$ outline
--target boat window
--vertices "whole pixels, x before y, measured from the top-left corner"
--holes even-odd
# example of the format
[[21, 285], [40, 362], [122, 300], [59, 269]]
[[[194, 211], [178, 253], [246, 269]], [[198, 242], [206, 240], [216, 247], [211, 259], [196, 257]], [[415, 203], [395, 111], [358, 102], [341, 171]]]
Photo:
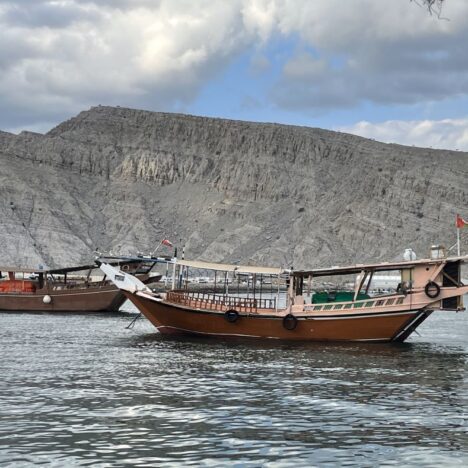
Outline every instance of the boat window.
[[404, 302], [404, 298], [399, 298], [396, 302], [396, 304], [402, 304]]
[[322, 306], [315, 306], [314, 309], [314, 311], [318, 311], [322, 310]]
[[343, 304], [339, 304], [334, 306], [334, 310], [338, 310], [343, 308]]
[[357, 302], [353, 304], [354, 309], [355, 308], [359, 308], [363, 306], [363, 303], [361, 302]]
[[388, 299], [386, 303], [386, 305], [392, 305], [395, 301], [395, 300], [393, 297], [392, 299]]
[[352, 308], [353, 304], [351, 303], [347, 303], [349, 304], [345, 304], [344, 308], [347, 309], [348, 309]]
[[365, 303], [365, 307], [372, 307], [374, 305], [374, 301], [370, 301]]
[[324, 310], [331, 310], [333, 307], [333, 305], [331, 304], [324, 306]]

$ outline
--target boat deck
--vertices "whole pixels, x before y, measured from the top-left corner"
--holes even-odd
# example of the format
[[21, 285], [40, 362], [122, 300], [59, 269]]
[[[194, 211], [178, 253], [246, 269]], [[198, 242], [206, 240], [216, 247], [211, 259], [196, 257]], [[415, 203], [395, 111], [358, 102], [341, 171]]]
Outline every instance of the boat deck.
[[[277, 306], [276, 298], [250, 298], [211, 293], [187, 291], [183, 290], [168, 291], [164, 298], [164, 302], [190, 309], [201, 311], [209, 311], [223, 313], [229, 310], [234, 310], [241, 314], [250, 315], [269, 316], [278, 314], [282, 316], [287, 313], [287, 308]], [[314, 304], [298, 304], [292, 305], [290, 312], [303, 317], [330, 317], [347, 315], [348, 316], [388, 313], [399, 313], [421, 307], [426, 303], [413, 299], [408, 296], [394, 294], [375, 297], [357, 301], [337, 302]]]

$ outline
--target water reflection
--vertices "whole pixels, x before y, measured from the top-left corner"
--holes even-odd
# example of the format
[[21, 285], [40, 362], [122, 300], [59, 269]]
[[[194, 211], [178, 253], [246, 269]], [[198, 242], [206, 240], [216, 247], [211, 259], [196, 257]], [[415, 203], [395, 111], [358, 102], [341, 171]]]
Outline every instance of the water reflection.
[[23, 464], [42, 462], [54, 465], [133, 466], [228, 465], [235, 461], [241, 466], [297, 466], [351, 464], [366, 466], [381, 464], [467, 465], [468, 461], [467, 424], [467, 317], [453, 314], [431, 317], [418, 337], [405, 344], [332, 344], [235, 341], [198, 338], [171, 339], [157, 335], [147, 322], [139, 320], [133, 331], [124, 329], [130, 319], [122, 315], [65, 316], [5, 314], [0, 316], [0, 335], [2, 355], [0, 362], [0, 462]]

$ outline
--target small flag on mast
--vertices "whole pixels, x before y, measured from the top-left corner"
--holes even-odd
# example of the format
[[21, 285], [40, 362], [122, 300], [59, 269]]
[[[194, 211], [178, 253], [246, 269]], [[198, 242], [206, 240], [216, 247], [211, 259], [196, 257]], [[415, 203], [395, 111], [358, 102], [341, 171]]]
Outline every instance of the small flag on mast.
[[169, 247], [173, 247], [173, 244], [167, 239], [163, 239], [161, 242], [161, 244]]
[[459, 214], [457, 214], [456, 221], [456, 225], [457, 229], [463, 228], [467, 226], [468, 226], [468, 221], [464, 220]]

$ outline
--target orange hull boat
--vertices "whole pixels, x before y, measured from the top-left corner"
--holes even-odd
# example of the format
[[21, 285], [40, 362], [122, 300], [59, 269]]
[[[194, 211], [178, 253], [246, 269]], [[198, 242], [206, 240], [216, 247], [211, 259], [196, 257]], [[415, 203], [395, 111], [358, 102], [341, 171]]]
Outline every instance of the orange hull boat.
[[[162, 334], [189, 334], [225, 337], [243, 337], [267, 339], [320, 341], [363, 341], [386, 342], [406, 340], [417, 327], [436, 310], [464, 310], [461, 297], [468, 292], [468, 286], [462, 283], [460, 277], [462, 263], [468, 261], [468, 257], [458, 257], [453, 259], [441, 258], [393, 263], [361, 265], [304, 271], [287, 271], [279, 269], [233, 265], [220, 265], [180, 260], [174, 265], [172, 290], [160, 295], [152, 292], [133, 277], [103, 264], [100, 268], [124, 291], [126, 296], [150, 321]], [[224, 292], [220, 294], [189, 291], [188, 286], [188, 267], [204, 270], [224, 271]], [[341, 275], [346, 277], [357, 275], [354, 290], [350, 292], [329, 291], [326, 295], [305, 291], [305, 279], [309, 283], [315, 278]], [[392, 294], [369, 295], [373, 274], [381, 271], [399, 271], [401, 282]], [[231, 271], [235, 277], [243, 274], [252, 276], [253, 294], [246, 298], [228, 293], [229, 286], [228, 275]], [[259, 295], [257, 275], [277, 275], [278, 290], [275, 298], [262, 296], [262, 281]], [[279, 307], [279, 285], [282, 276], [288, 286], [286, 306]], [[174, 288], [177, 277], [179, 289]], [[217, 284], [215, 276], [214, 290]]]
[[257, 313], [240, 313], [235, 321], [230, 322], [224, 310], [216, 311], [189, 307], [165, 301], [156, 302], [142, 294], [136, 295], [126, 292], [127, 297], [149, 320], [162, 334], [175, 334], [184, 335], [189, 334], [226, 337], [242, 337], [289, 340], [328, 341], [402, 341], [430, 315], [431, 311], [411, 311], [371, 313], [354, 313], [330, 316], [293, 315], [297, 322], [293, 329], [287, 329], [286, 314], [279, 314], [274, 310], [265, 309]]

